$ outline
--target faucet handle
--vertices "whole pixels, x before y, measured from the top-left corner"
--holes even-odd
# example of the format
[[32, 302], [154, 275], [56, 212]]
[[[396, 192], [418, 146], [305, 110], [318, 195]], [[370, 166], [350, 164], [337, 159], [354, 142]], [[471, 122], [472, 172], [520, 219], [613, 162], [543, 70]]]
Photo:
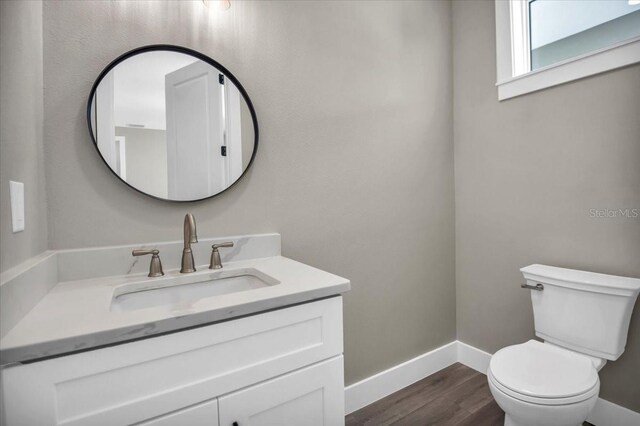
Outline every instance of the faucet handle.
[[223, 267], [221, 261], [219, 253], [218, 248], [231, 247], [235, 246], [233, 242], [222, 242], [224, 243], [212, 244], [212, 252], [210, 262], [209, 269], [220, 269]]
[[223, 243], [213, 244], [211, 248], [215, 250], [219, 248], [229, 247], [233, 247], [235, 243], [231, 242], [224, 242]]
[[159, 250], [155, 249], [135, 249], [131, 252], [133, 256], [141, 256], [151, 254], [155, 256], [160, 254]]
[[164, 275], [161, 262], [159, 255], [159, 250], [155, 249], [135, 249], [131, 252], [133, 256], [142, 256], [151, 254], [152, 258], [150, 264], [149, 272], [148, 277], [158, 277]]

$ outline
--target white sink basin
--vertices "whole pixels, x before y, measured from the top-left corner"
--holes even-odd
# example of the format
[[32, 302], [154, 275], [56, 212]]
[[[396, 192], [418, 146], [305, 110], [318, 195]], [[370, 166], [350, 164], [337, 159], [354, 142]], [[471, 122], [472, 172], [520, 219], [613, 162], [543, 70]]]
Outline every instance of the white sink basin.
[[172, 305], [181, 308], [188, 306], [199, 300], [210, 297], [257, 289], [279, 284], [277, 280], [253, 268], [244, 268], [239, 270], [211, 272], [203, 274], [181, 276], [147, 280], [118, 287], [114, 293], [110, 309], [112, 311], [129, 311], [154, 307]]

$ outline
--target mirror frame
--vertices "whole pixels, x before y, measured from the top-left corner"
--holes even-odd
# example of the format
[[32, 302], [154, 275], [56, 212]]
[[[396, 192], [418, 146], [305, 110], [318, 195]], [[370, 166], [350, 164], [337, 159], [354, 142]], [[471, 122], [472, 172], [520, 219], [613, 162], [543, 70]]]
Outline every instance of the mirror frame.
[[[163, 44], [141, 46], [119, 56], [111, 62], [103, 69], [94, 83], [91, 89], [87, 103], [87, 120], [89, 133], [94, 147], [108, 170], [123, 183], [137, 192], [157, 200], [166, 201], [174, 203], [191, 203], [210, 199], [227, 191], [243, 178], [253, 163], [258, 149], [259, 137], [259, 131], [257, 118], [255, 110], [247, 92], [235, 76], [227, 69], [218, 62], [202, 53], [182, 46]], [[214, 67], [233, 83], [238, 89], [246, 102], [251, 115], [254, 131], [254, 146], [252, 155], [247, 166], [242, 173], [233, 183], [223, 190], [215, 194], [198, 199], [190, 200], [174, 200], [158, 197], [145, 192], [133, 186], [120, 177], [109, 165], [98, 148], [98, 147], [91, 119], [92, 101], [96, 93], [98, 86], [104, 77], [116, 66], [120, 63], [133, 56], [143, 53], [152, 51], [171, 51], [186, 54], [194, 57]]]

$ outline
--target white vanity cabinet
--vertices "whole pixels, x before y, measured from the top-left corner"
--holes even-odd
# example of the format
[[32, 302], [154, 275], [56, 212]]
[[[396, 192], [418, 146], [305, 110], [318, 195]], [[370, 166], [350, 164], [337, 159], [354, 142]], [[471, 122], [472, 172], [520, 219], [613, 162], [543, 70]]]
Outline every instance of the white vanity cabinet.
[[220, 425], [259, 426], [293, 425], [300, 426], [327, 425], [338, 425], [344, 422], [343, 358], [337, 357], [312, 366], [219, 398]]
[[219, 425], [218, 408], [218, 399], [213, 399], [203, 403], [154, 418], [150, 420], [141, 422], [135, 424], [141, 426], [175, 426], [179, 425], [192, 426], [215, 426]]
[[118, 425], [189, 426], [276, 425], [342, 425], [344, 421], [343, 344], [342, 333], [342, 298], [338, 296], [165, 335], [30, 363], [9, 365], [2, 369], [3, 405], [3, 422], [6, 426], [27, 425]]

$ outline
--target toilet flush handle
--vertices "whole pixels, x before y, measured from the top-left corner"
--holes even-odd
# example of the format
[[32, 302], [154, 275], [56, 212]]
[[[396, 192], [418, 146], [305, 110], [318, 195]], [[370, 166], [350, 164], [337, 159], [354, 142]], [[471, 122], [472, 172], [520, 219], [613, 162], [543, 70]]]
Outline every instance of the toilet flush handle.
[[543, 284], [538, 283], [534, 286], [527, 284], [521, 284], [521, 288], [539, 291], [543, 291], [544, 289], [544, 288]]

